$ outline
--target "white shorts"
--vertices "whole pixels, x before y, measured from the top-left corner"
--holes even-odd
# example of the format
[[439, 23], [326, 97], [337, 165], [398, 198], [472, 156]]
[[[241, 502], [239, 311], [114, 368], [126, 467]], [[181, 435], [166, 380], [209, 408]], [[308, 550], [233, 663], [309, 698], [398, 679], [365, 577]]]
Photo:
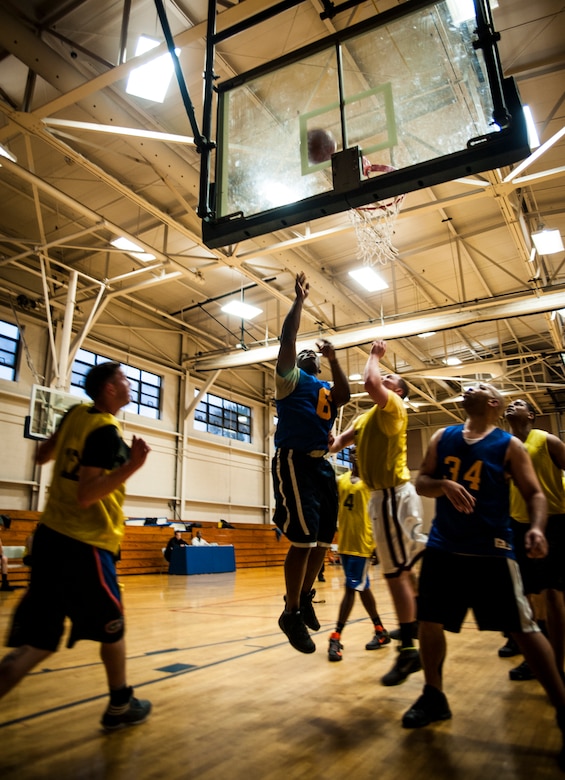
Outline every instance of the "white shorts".
[[403, 571], [410, 570], [421, 557], [426, 546], [427, 536], [423, 531], [423, 509], [421, 501], [411, 481], [396, 487], [372, 492], [368, 510], [371, 518], [378, 555], [385, 577], [399, 576]]

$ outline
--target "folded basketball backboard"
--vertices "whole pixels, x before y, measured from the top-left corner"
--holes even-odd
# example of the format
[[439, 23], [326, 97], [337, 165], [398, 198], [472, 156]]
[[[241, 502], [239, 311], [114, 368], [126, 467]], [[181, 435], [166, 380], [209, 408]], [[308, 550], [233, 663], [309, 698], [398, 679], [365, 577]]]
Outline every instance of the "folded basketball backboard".
[[30, 401], [30, 413], [25, 422], [24, 437], [39, 440], [48, 438], [54, 433], [66, 411], [72, 406], [83, 402], [85, 398], [53, 388], [45, 387], [38, 385], [33, 385]]
[[[200, 203], [204, 242], [210, 247], [218, 247], [317, 218], [397, 196], [421, 188], [516, 162], [529, 154], [526, 125], [514, 80], [502, 78], [490, 12], [486, 0], [475, 0], [476, 19], [454, 23], [447, 3], [411, 0], [369, 20], [228, 81], [214, 84], [218, 102], [215, 181], [201, 189], [209, 194], [209, 204]], [[321, 130], [336, 143], [320, 143], [312, 150], [312, 141]], [[380, 166], [385, 172], [380, 175], [366, 175]]]

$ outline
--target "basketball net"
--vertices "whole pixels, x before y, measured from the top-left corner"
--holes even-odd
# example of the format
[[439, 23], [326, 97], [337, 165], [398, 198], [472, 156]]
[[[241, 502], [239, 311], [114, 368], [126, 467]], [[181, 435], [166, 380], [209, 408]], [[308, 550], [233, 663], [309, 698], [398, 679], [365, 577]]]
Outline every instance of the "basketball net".
[[[405, 195], [403, 194], [385, 201], [381, 201], [350, 210], [350, 218], [354, 226], [359, 250], [358, 254], [364, 265], [372, 266], [378, 263], [383, 265], [396, 259], [399, 253], [392, 243], [396, 219], [401, 208]], [[367, 159], [363, 157], [363, 174], [392, 172], [397, 169], [390, 166], [381, 164], [371, 164]]]

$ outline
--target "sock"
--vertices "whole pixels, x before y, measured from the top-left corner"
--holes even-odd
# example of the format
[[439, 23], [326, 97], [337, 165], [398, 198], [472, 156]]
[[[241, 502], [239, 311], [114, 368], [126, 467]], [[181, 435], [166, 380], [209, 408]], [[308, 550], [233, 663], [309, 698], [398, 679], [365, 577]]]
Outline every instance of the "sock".
[[375, 631], [378, 629], [382, 629], [383, 625], [380, 616], [377, 614], [375, 618], [373, 620]]
[[110, 689], [110, 702], [111, 706], [117, 707], [121, 707], [127, 704], [132, 696], [133, 690], [130, 686], [125, 686], [122, 688], [114, 690]]
[[408, 647], [414, 647], [414, 643], [413, 632], [414, 622], [407, 623], [400, 623], [400, 631], [401, 645], [403, 648]]

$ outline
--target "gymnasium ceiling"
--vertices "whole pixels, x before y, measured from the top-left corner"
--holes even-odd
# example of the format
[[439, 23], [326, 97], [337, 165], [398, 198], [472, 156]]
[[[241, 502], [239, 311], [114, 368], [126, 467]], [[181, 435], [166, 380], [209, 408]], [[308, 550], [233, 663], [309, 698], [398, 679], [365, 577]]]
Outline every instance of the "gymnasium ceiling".
[[[509, 393], [528, 397], [542, 414], [565, 410], [565, 252], [531, 258], [531, 233], [543, 224], [565, 235], [565, 7], [563, 0], [501, 0], [493, 13], [504, 75], [515, 77], [524, 103], [530, 105], [542, 144], [552, 142], [517, 174], [499, 169], [407, 194], [392, 237], [399, 256], [378, 269], [390, 286], [383, 292], [365, 293], [347, 273], [359, 265], [357, 243], [347, 212], [210, 251], [203, 243], [197, 210], [200, 156], [192, 145], [98, 132], [69, 124], [76, 121], [193, 136], [177, 83], [173, 80], [161, 105], [125, 93], [125, 80], [136, 62], [131, 55], [141, 34], [164, 40], [153, 0], [3, 0], [0, 10], [0, 142], [18, 161], [0, 160], [0, 300], [5, 318], [24, 322], [34, 319], [59, 331], [72, 320], [72, 349], [88, 334], [90, 349], [117, 348], [123, 362], [145, 358], [157, 366], [189, 371], [193, 378], [261, 401], [272, 396], [272, 367], [280, 326], [294, 294], [295, 273], [305, 271], [311, 286], [299, 338], [314, 340], [318, 334], [348, 345], [359, 331], [357, 342], [338, 353], [348, 374], [362, 373], [370, 339], [384, 335], [388, 342], [385, 366], [402, 374], [410, 385], [410, 427], [437, 426], [461, 417], [458, 400], [462, 387], [478, 379], [490, 381]], [[307, 0], [217, 46], [214, 72], [221, 81], [398, 4], [392, 0], [366, 2], [323, 22], [319, 0]], [[201, 121], [207, 3], [202, 0], [167, 0], [165, 7], [197, 121]], [[221, 1], [217, 8], [217, 30], [229, 27], [276, 3], [265, 0]], [[263, 312], [245, 325], [220, 310], [225, 301], [242, 296]], [[139, 241], [156, 259], [147, 264], [114, 248], [109, 242], [120, 235]], [[365, 405], [361, 384], [352, 381], [353, 400], [344, 414], [346, 421]], [[445, 365], [446, 358], [460, 358], [460, 366]], [[53, 347], [54, 364], [65, 364]], [[53, 377], [38, 377], [46, 385]]]

